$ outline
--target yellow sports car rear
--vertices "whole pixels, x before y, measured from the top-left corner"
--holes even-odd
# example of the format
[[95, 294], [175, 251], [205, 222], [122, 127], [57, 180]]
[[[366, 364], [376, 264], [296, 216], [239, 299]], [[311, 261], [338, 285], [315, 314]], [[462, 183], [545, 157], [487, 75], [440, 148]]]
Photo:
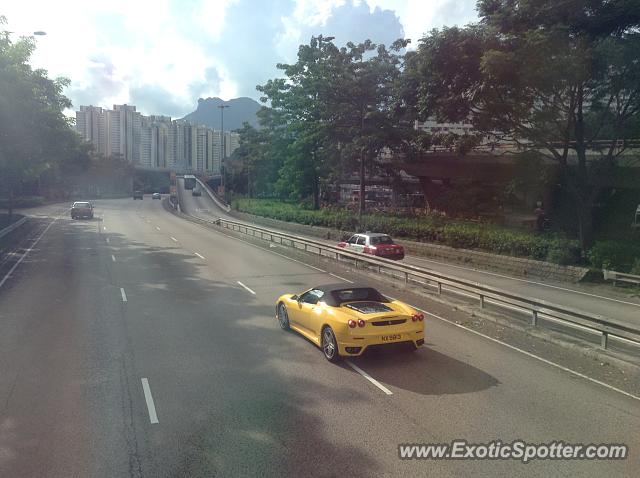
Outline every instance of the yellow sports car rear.
[[278, 299], [276, 306], [276, 316], [282, 328], [295, 330], [319, 346], [328, 360], [334, 362], [345, 356], [359, 356], [370, 347], [401, 343], [409, 343], [415, 350], [424, 344], [424, 316], [413, 308], [399, 301], [386, 298], [372, 287], [337, 284], [314, 287], [300, 294], [285, 294]]

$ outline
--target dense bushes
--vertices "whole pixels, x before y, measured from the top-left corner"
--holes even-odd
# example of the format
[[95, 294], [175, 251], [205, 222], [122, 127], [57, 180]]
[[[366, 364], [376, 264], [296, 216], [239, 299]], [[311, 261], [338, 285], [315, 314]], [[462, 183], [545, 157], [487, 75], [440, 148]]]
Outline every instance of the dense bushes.
[[628, 272], [634, 270], [636, 266], [640, 261], [640, 241], [632, 239], [628, 241], [605, 240], [599, 241], [589, 250], [588, 255], [589, 261], [595, 268], [610, 269], [622, 272]]
[[327, 227], [346, 231], [365, 230], [385, 232], [397, 237], [405, 237], [413, 240], [437, 243], [457, 248], [478, 249], [494, 253], [544, 260], [561, 264], [573, 264], [579, 260], [579, 246], [577, 242], [560, 236], [548, 234], [544, 235], [511, 230], [487, 224], [469, 223], [448, 220], [439, 216], [414, 218], [370, 214], [363, 216], [363, 224], [359, 227], [357, 216], [350, 212], [342, 210], [321, 209], [317, 211], [305, 209], [300, 205], [272, 200], [254, 199], [234, 199], [232, 206], [239, 211], [280, 220], [310, 225]]
[[[263, 199], [246, 199], [241, 198], [233, 200], [233, 208], [239, 211], [280, 220], [315, 226], [322, 226], [345, 231], [368, 230], [385, 232], [397, 237], [403, 237], [414, 240], [441, 244], [457, 248], [474, 249], [500, 254], [531, 258], [566, 265], [580, 263], [580, 249], [577, 241], [568, 239], [560, 235], [548, 234], [543, 235], [522, 231], [511, 230], [488, 224], [470, 223], [449, 220], [440, 216], [429, 216], [417, 218], [398, 217], [379, 214], [364, 215], [362, 227], [358, 225], [358, 218], [354, 213], [341, 209], [332, 209], [310, 210], [299, 204]], [[596, 242], [587, 255], [590, 265], [595, 268], [613, 269], [621, 272], [638, 271], [640, 267], [640, 236], [630, 236], [628, 241], [601, 240]]]

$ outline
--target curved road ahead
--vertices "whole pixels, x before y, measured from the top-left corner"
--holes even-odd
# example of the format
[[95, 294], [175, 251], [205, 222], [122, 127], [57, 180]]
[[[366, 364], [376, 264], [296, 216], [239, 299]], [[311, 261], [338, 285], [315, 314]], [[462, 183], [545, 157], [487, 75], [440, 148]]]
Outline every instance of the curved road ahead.
[[[579, 310], [601, 315], [606, 318], [624, 323], [637, 325], [640, 321], [640, 297], [615, 291], [611, 286], [591, 287], [587, 285], [574, 284], [548, 283], [511, 277], [500, 274], [458, 266], [415, 256], [407, 256], [404, 261], [425, 269], [484, 284], [512, 292], [520, 295], [527, 296], [570, 307]], [[181, 196], [184, 212], [206, 219], [221, 217], [238, 220], [226, 214], [204, 191], [202, 197], [192, 197], [189, 191], [184, 192], [182, 180], [180, 180]]]
[[[0, 477], [93, 477], [330, 476], [637, 476], [640, 445], [640, 401], [430, 316], [426, 323], [428, 344], [415, 353], [396, 352], [371, 355], [339, 365], [328, 364], [317, 348], [296, 334], [282, 332], [273, 316], [275, 297], [286, 291], [299, 291], [318, 283], [335, 282], [335, 276], [178, 218], [147, 196], [142, 202], [129, 199], [97, 201], [94, 221], [72, 221], [65, 215], [56, 219], [53, 210], [44, 211], [23, 246], [33, 248], [0, 288]], [[518, 461], [398, 460], [398, 443], [445, 443], [458, 438], [474, 443], [522, 439], [528, 442], [627, 443], [632, 455], [624, 461], [538, 461], [524, 465]], [[438, 314], [438, 305], [424, 302], [418, 305]], [[388, 394], [359, 373], [360, 369], [392, 394]]]

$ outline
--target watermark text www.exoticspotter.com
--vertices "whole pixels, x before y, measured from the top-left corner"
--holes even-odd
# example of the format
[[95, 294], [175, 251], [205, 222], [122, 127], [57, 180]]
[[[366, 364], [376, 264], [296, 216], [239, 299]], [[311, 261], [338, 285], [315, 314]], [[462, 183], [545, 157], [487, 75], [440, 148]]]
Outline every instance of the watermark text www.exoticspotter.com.
[[573, 444], [556, 441], [545, 443], [528, 443], [523, 440], [518, 440], [508, 443], [504, 443], [498, 440], [487, 443], [473, 444], [463, 440], [455, 440], [450, 443], [432, 444], [402, 444], [398, 446], [399, 458], [405, 460], [511, 460], [518, 460], [525, 464], [535, 460], [619, 460], [626, 459], [628, 455], [628, 446], [623, 444]]

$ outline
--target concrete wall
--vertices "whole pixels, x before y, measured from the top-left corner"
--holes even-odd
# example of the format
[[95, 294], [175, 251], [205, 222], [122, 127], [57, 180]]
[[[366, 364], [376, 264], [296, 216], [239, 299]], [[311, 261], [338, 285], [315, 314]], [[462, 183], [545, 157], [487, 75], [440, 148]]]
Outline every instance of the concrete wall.
[[483, 252], [456, 248], [428, 243], [421, 243], [410, 241], [396, 241], [404, 246], [407, 254], [424, 257], [473, 268], [501, 273], [512, 276], [527, 278], [547, 279], [555, 281], [570, 282], [578, 282], [584, 277], [589, 269], [575, 266], [565, 266], [531, 259], [494, 254]]

